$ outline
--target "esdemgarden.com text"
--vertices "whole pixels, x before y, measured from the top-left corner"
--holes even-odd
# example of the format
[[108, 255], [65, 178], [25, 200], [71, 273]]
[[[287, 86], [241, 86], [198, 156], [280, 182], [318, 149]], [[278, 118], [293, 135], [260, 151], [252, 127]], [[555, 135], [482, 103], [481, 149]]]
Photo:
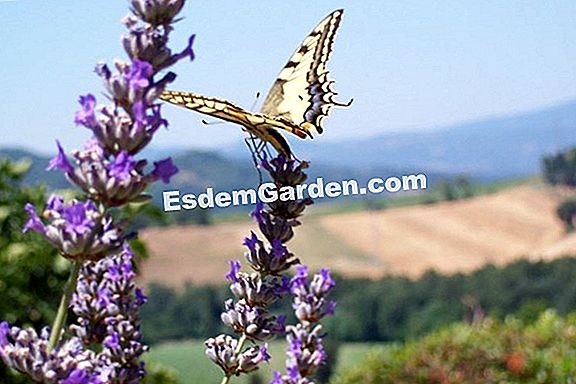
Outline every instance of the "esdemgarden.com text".
[[217, 207], [224, 208], [231, 206], [253, 205], [260, 201], [265, 204], [279, 200], [284, 201], [297, 200], [307, 197], [314, 199], [323, 198], [337, 198], [343, 196], [389, 193], [404, 191], [422, 190], [427, 188], [427, 177], [422, 173], [397, 177], [393, 176], [383, 179], [379, 177], [374, 177], [368, 180], [365, 186], [360, 187], [355, 179], [325, 182], [323, 178], [319, 177], [312, 183], [302, 184], [295, 186], [285, 186], [278, 188], [274, 183], [268, 182], [262, 184], [256, 189], [241, 189], [230, 191], [224, 191], [214, 192], [214, 187], [207, 187], [205, 191], [197, 195], [192, 193], [182, 193], [178, 190], [163, 191], [162, 195], [163, 199], [163, 211], [168, 212], [186, 210], [192, 210], [198, 208], [204, 209]]

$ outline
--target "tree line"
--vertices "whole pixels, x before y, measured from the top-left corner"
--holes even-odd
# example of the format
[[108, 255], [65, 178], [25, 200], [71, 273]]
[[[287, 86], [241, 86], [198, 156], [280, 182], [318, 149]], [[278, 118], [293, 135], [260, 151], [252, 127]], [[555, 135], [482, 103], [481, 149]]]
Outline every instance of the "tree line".
[[[500, 319], [512, 313], [524, 320], [535, 319], [544, 309], [553, 308], [562, 314], [576, 310], [576, 258], [562, 258], [550, 262], [521, 260], [503, 267], [489, 265], [470, 274], [443, 275], [432, 271], [415, 280], [403, 277], [393, 276], [384, 277], [378, 280], [338, 278], [333, 297], [337, 302], [336, 319], [327, 319], [325, 329], [335, 340], [350, 342], [386, 342], [411, 340], [454, 322], [470, 321], [485, 315]], [[142, 309], [145, 339], [151, 343], [175, 339], [206, 338], [225, 331], [219, 320], [224, 300], [230, 295], [226, 286], [194, 285], [189, 283], [180, 291], [154, 283], [147, 291], [150, 300]], [[281, 302], [276, 309], [289, 312], [290, 302]]]

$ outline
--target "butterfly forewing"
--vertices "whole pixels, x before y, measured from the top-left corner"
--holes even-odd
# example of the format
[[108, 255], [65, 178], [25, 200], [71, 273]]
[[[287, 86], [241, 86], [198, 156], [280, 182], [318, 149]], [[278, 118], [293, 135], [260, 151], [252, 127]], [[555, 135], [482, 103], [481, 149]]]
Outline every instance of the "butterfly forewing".
[[332, 100], [336, 94], [331, 87], [332, 81], [326, 68], [326, 64], [332, 53], [335, 35], [340, 23], [344, 10], [336, 10], [322, 20], [306, 38], [287, 63], [272, 86], [261, 108], [261, 113], [272, 116], [281, 116], [292, 121], [310, 134], [312, 129], [319, 133], [323, 132], [322, 121], [332, 107], [345, 105]]

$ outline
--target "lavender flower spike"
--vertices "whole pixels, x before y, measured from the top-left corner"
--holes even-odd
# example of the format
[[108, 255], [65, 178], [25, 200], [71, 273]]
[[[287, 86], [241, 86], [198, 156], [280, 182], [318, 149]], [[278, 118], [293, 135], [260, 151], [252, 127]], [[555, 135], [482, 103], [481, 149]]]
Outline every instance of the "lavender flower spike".
[[129, 247], [125, 246], [121, 252], [98, 261], [85, 264], [81, 270], [76, 291], [72, 299], [72, 309], [77, 317], [77, 323], [70, 326], [74, 334], [86, 345], [103, 344], [101, 355], [111, 362], [112, 369], [110, 383], [136, 383], [144, 377], [145, 373], [144, 365], [140, 361], [140, 356], [149, 349], [142, 343], [139, 319], [139, 309], [147, 300], [135, 283], [136, 276], [132, 264], [133, 254]]
[[[72, 151], [76, 163], [71, 165], [59, 141], [57, 156], [49, 163], [49, 169], [61, 169], [69, 179], [87, 194], [84, 199], [65, 202], [61, 196], [51, 196], [41, 216], [30, 203], [25, 208], [29, 215], [24, 231], [33, 230], [40, 233], [60, 251], [63, 256], [73, 261], [69, 281], [64, 290], [52, 330], [45, 328], [39, 336], [35, 330], [12, 327], [6, 322], [0, 322], [0, 357], [7, 366], [25, 374], [34, 381], [49, 384], [138, 384], [146, 374], [141, 356], [148, 348], [141, 341], [139, 310], [147, 299], [135, 284], [131, 250], [123, 246], [126, 238], [112, 222], [107, 209], [146, 198], [142, 192], [150, 184], [160, 179], [166, 182], [178, 171], [169, 159], [155, 163], [152, 171], [145, 171], [147, 161], [134, 158], [151, 140], [155, 132], [168, 123], [161, 117], [158, 96], [175, 77], [173, 72], [159, 73], [186, 55], [193, 56], [190, 44], [179, 54], [172, 54], [166, 43], [185, 0], [131, 0], [133, 15], [125, 19], [129, 31], [123, 40], [131, 62], [115, 61], [116, 72], [102, 64], [96, 68], [108, 92], [106, 96], [111, 102], [107, 105], [98, 105], [92, 93], [80, 97], [81, 110], [75, 114], [74, 122], [90, 129], [94, 136], [82, 151]], [[237, 371], [248, 370], [266, 357], [265, 349], [254, 354], [245, 353], [238, 361]], [[65, 333], [66, 317], [70, 304], [77, 317], [76, 322]]]
[[334, 287], [335, 284], [327, 269], [323, 269], [319, 274], [314, 275], [312, 281], [308, 282], [308, 268], [304, 265], [297, 267], [297, 275], [290, 281], [290, 290], [293, 296], [293, 307], [299, 324], [286, 326], [288, 346], [286, 364], [286, 374], [275, 373], [271, 384], [293, 384], [312, 383], [309, 377], [313, 375], [327, 358], [322, 342], [322, 326], [318, 323], [324, 316], [332, 314], [335, 306], [334, 301], [329, 301], [326, 297]]
[[[221, 315], [221, 321], [241, 337], [237, 340], [231, 337], [222, 335], [206, 341], [206, 352], [209, 358], [223, 369], [225, 375], [221, 384], [228, 383], [231, 375], [251, 371], [249, 367], [238, 368], [239, 361], [248, 354], [257, 355], [254, 349], [243, 350], [243, 345], [246, 340], [257, 341], [269, 340], [275, 336], [286, 331], [285, 316], [273, 316], [268, 311], [268, 307], [289, 291], [288, 279], [285, 273], [294, 265], [298, 264], [299, 260], [288, 249], [285, 244], [294, 236], [293, 228], [300, 224], [296, 219], [312, 201], [308, 199], [298, 201], [277, 201], [266, 206], [259, 201], [251, 215], [258, 225], [265, 238], [261, 241], [253, 231], [243, 242], [247, 249], [245, 257], [253, 273], [240, 272], [240, 263], [236, 261], [230, 262], [230, 272], [225, 276], [230, 282], [230, 289], [237, 300], [230, 299], [225, 302], [225, 310]], [[304, 181], [307, 176], [303, 171], [307, 166], [306, 162], [297, 163], [292, 160], [287, 160], [280, 156], [268, 162], [265, 156], [260, 167], [270, 173], [277, 187], [294, 186]], [[263, 357], [250, 360], [256, 365], [267, 358]], [[260, 354], [265, 351], [265, 347], [261, 347]]]

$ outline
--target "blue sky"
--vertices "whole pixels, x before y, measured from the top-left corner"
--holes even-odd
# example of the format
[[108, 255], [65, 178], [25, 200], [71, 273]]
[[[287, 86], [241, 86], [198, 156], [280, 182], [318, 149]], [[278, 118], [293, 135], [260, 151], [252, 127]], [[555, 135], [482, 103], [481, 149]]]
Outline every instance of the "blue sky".
[[[333, 57], [329, 65], [341, 100], [356, 99], [350, 110], [336, 110], [325, 123], [326, 131], [320, 139], [334, 141], [392, 131], [431, 129], [465, 121], [532, 110], [576, 99], [576, 1], [390, 1], [374, 0], [352, 1], [319, 0], [313, 1], [227, 1], [189, 2], [174, 34], [173, 47], [180, 49], [190, 33], [197, 33], [195, 49], [197, 58], [194, 62], [182, 62], [173, 69], [180, 75], [173, 87], [226, 98], [250, 109], [257, 91], [266, 92], [284, 63], [305, 36], [323, 17], [336, 8], [345, 8], [344, 19], [338, 34]], [[101, 97], [102, 88], [99, 80], [93, 73], [94, 63], [124, 56], [118, 39], [124, 30], [119, 21], [127, 11], [127, 1], [0, 1], [0, 34], [2, 66], [0, 77], [0, 146], [15, 145], [49, 153], [54, 153], [54, 138], [60, 138], [68, 149], [81, 146], [89, 131], [73, 125], [78, 95], [91, 92]], [[154, 146], [213, 147], [231, 145], [242, 139], [242, 133], [233, 125], [203, 126], [200, 115], [167, 105], [164, 110], [171, 123], [170, 129], [159, 133]]]

